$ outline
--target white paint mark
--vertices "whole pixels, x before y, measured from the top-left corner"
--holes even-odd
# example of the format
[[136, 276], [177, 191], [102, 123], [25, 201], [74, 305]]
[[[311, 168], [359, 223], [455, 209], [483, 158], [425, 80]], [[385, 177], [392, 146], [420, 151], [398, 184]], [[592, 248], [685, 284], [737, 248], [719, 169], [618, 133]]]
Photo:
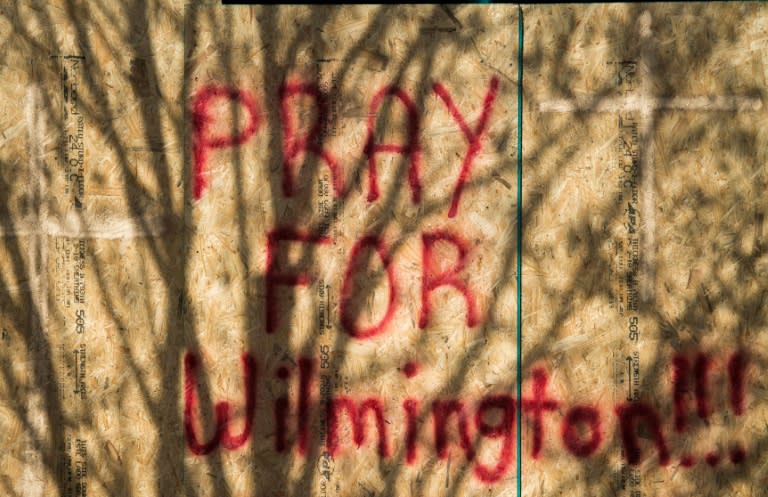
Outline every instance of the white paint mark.
[[589, 99], [578, 99], [574, 100], [558, 99], [541, 102], [539, 106], [540, 112], [559, 113], [584, 112], [606, 112], [639, 111], [646, 105], [655, 110], [721, 111], [756, 111], [762, 109], [762, 101], [758, 98], [734, 96], [703, 96], [688, 98], [683, 97], [663, 98], [645, 98], [641, 96], [631, 96], [624, 98], [615, 98], [601, 99], [596, 102]]
[[146, 228], [141, 225], [139, 221], [133, 218], [107, 218], [87, 219], [75, 212], [69, 212], [62, 221], [56, 219], [48, 218], [43, 225], [44, 232], [50, 236], [91, 239], [112, 240], [131, 238], [148, 238], [160, 236], [166, 232], [165, 223], [160, 219], [151, 219], [146, 221]]
[[[21, 481], [22, 494], [31, 497], [44, 497], [44, 485], [43, 476], [45, 472], [41, 452], [45, 448], [38, 446], [37, 440], [42, 440], [50, 431], [43, 405], [43, 388], [33, 384], [27, 395], [27, 410], [26, 415], [30, 428], [26, 433], [25, 463]], [[31, 177], [28, 183], [28, 193], [34, 209], [33, 217], [38, 218], [46, 213], [40, 205], [41, 193], [44, 189], [45, 176], [40, 169], [43, 163], [40, 141], [42, 134], [41, 90], [36, 86], [31, 86], [27, 92], [25, 106], [25, 120], [28, 132], [28, 147]], [[47, 300], [46, 266], [45, 262], [47, 258], [45, 236], [32, 236], [28, 245], [28, 260], [30, 283], [32, 294], [29, 321], [31, 329], [39, 336], [43, 335], [47, 314]], [[30, 372], [29, 378], [36, 378], [35, 372]], [[34, 174], [40, 178], [36, 182]]]
[[[27, 237], [27, 261], [31, 294], [29, 314], [30, 327], [37, 336], [47, 336], [49, 309], [48, 266], [48, 237], [112, 240], [161, 236], [167, 229], [162, 219], [148, 219], [143, 225], [134, 218], [124, 218], [84, 216], [82, 212], [69, 211], [61, 220], [50, 216], [48, 203], [50, 188], [40, 140], [46, 136], [42, 103], [42, 90], [37, 86], [31, 86], [26, 94], [24, 123], [28, 134], [29, 177], [27, 194], [32, 213], [21, 219], [13, 220], [13, 228], [7, 228], [8, 222], [0, 224], [0, 237]], [[50, 421], [45, 412], [43, 399], [44, 389], [37, 385], [32, 385], [27, 394], [26, 413], [30, 427], [25, 436], [25, 461], [20, 483], [21, 494], [27, 497], [44, 497], [46, 468], [41, 454], [51, 448], [41, 445], [51, 432]], [[37, 378], [34, 372], [30, 371], [29, 378]], [[38, 366], [30, 361], [32, 368]]]
[[641, 228], [640, 234], [642, 251], [639, 273], [640, 293], [641, 300], [646, 304], [652, 304], [655, 298], [656, 241], [655, 243], [656, 221], [655, 147], [654, 138], [654, 125], [655, 113], [666, 110], [739, 112], [759, 111], [763, 105], [761, 98], [741, 96], [706, 96], [661, 98], [652, 96], [652, 76], [655, 65], [653, 45], [652, 17], [650, 11], [645, 10], [638, 19], [638, 29], [641, 39], [641, 53], [639, 62], [641, 90], [638, 94], [621, 97], [590, 99], [557, 99], [540, 102], [539, 107], [540, 112], [562, 113], [585, 112], [639, 112], [641, 116], [639, 125], [640, 137], [640, 188], [642, 195], [640, 204]]

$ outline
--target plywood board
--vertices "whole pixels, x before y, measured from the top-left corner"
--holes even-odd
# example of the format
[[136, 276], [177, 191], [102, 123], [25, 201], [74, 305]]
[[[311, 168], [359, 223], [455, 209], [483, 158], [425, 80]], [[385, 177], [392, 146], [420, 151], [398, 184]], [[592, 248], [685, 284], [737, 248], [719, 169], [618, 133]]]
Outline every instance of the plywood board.
[[532, 6], [259, 6], [169, 2], [131, 3], [24, 2], [1, 9], [3, 100], [0, 104], [0, 310], [0, 435], [1, 493], [14, 496], [491, 495], [760, 495], [766, 480], [764, 255], [765, 73], [768, 13], [760, 4]]
[[[657, 6], [596, 5], [588, 7], [543, 7], [526, 10], [525, 87], [529, 95], [524, 122], [526, 222], [524, 247], [523, 299], [528, 319], [524, 326], [523, 364], [550, 370], [550, 395], [562, 402], [559, 413], [552, 412], [541, 458], [528, 466], [522, 477], [526, 494], [559, 495], [566, 487], [580, 495], [684, 495], [694, 493], [759, 495], [758, 482], [763, 480], [764, 429], [756, 426], [765, 415], [761, 398], [765, 341], [759, 244], [754, 235], [761, 232], [765, 154], [760, 131], [765, 120], [763, 54], [754, 35], [765, 28], [765, 9], [758, 5]], [[568, 446], [569, 419], [581, 426], [576, 444]], [[741, 18], [738, 29], [730, 22]]]

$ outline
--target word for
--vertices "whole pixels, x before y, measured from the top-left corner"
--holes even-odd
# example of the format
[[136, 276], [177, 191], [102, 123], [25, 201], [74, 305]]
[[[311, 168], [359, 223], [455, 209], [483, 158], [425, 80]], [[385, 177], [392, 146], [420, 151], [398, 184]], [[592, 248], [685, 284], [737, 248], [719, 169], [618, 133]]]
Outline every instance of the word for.
[[[431, 419], [433, 449], [439, 459], [447, 459], [451, 445], [458, 445], [465, 457], [473, 466], [473, 473], [481, 482], [494, 483], [502, 479], [512, 466], [516, 440], [515, 435], [516, 415], [525, 414], [532, 429], [531, 457], [539, 459], [544, 448], [548, 415], [564, 412], [559, 429], [562, 446], [575, 457], [586, 458], [597, 453], [605, 439], [603, 415], [595, 405], [583, 404], [567, 407], [547, 393], [549, 377], [545, 368], [534, 368], [528, 395], [518, 399], [506, 393], [487, 394], [475, 404], [473, 413], [468, 402], [458, 398], [438, 399], [425, 408], [419, 398], [409, 397], [401, 401], [405, 464], [416, 465], [419, 451], [418, 437], [424, 425]], [[376, 397], [357, 399], [344, 395], [330, 396], [323, 407], [314, 403], [317, 373], [315, 360], [304, 357], [297, 361], [298, 377], [297, 394], [292, 401], [287, 394], [277, 398], [272, 405], [276, 452], [282, 453], [294, 448], [299, 455], [306, 455], [312, 440], [314, 416], [319, 414], [322, 426], [320, 442], [333, 458], [344, 452], [342, 434], [349, 432], [354, 446], [365, 445], [371, 422], [377, 433], [376, 449], [380, 458], [391, 458], [393, 453], [389, 431], [393, 418], [383, 399]], [[201, 441], [197, 431], [199, 427], [197, 391], [198, 356], [188, 351], [184, 359], [184, 429], [188, 450], [199, 456], [209, 454], [218, 447], [228, 450], [235, 450], [245, 445], [252, 432], [256, 410], [257, 361], [251, 354], [241, 356], [245, 401], [245, 421], [241, 433], [232, 433], [230, 426], [231, 403], [224, 401], [214, 404], [215, 431], [208, 441]], [[614, 411], [627, 462], [636, 467], [642, 460], [641, 438], [652, 440], [660, 465], [667, 466], [672, 460], [659, 411], [642, 401], [616, 404]], [[680, 433], [687, 425], [690, 376], [694, 377], [697, 414], [705, 420], [711, 411], [709, 387], [711, 358], [700, 353], [691, 372], [688, 357], [674, 356], [673, 364], [674, 428]], [[745, 414], [745, 385], [747, 357], [742, 351], [730, 356], [727, 367], [730, 389], [730, 406], [736, 416]], [[477, 448], [482, 439], [494, 440], [499, 453], [489, 461], [486, 450], [481, 457]], [[730, 448], [729, 458], [733, 464], [741, 464], [747, 457], [743, 447], [735, 445]], [[418, 375], [420, 366], [410, 362], [401, 369], [408, 380]], [[294, 371], [282, 365], [275, 373], [276, 378], [288, 383]], [[720, 463], [722, 455], [713, 451], [704, 456], [704, 462], [713, 467]], [[691, 467], [696, 461], [691, 454], [683, 454], [680, 460], [681, 467]], [[345, 418], [351, 430], [341, 431]]]
[[[340, 294], [340, 319], [343, 329], [351, 336], [357, 339], [366, 339], [382, 334], [390, 323], [398, 306], [396, 276], [386, 246], [378, 235], [365, 235], [356, 242], [352, 249], [344, 276]], [[459, 291], [466, 300], [466, 322], [469, 327], [478, 326], [480, 319], [474, 297], [468, 286], [460, 276], [466, 265], [470, 246], [460, 237], [447, 230], [422, 233], [422, 274], [421, 307], [419, 318], [419, 328], [428, 327], [431, 314], [430, 294], [439, 288], [447, 286]], [[266, 333], [274, 333], [278, 326], [279, 311], [277, 295], [279, 286], [307, 286], [313, 281], [313, 277], [305, 271], [295, 268], [281, 269], [277, 261], [276, 253], [282, 242], [289, 242], [322, 245], [332, 244], [331, 237], [315, 235], [291, 228], [282, 228], [269, 232], [267, 238], [266, 301]], [[362, 262], [371, 250], [379, 257], [386, 273], [389, 290], [387, 309], [377, 323], [362, 327], [357, 321], [357, 310], [353, 304], [353, 295], [359, 294], [360, 289], [355, 287], [355, 277], [364, 268]], [[434, 247], [439, 243], [448, 244], [454, 247], [458, 255], [453, 264], [447, 266], [434, 255]]]
[[[208, 168], [209, 154], [214, 150], [245, 145], [263, 126], [265, 121], [261, 108], [253, 94], [246, 89], [220, 85], [207, 85], [198, 90], [192, 98], [193, 197], [200, 200], [209, 186]], [[368, 177], [368, 202], [375, 202], [380, 196], [377, 174], [377, 155], [384, 153], [399, 154], [408, 159], [408, 180], [413, 204], [421, 201], [421, 173], [420, 114], [409, 94], [400, 87], [390, 85], [380, 89], [372, 98], [367, 119], [367, 133], [362, 152], [367, 159]], [[283, 169], [282, 184], [283, 193], [287, 198], [294, 194], [294, 171], [301, 155], [312, 154], [328, 167], [332, 176], [333, 192], [338, 197], [344, 196], [344, 190], [342, 165], [336, 155], [321, 143], [321, 129], [328, 116], [327, 98], [316, 82], [291, 81], [281, 84], [278, 93], [282, 138]], [[474, 127], [470, 127], [445, 86], [438, 82], [433, 85], [433, 91], [441, 99], [466, 140], [468, 145], [452, 197], [447, 217], [455, 217], [465, 183], [469, 180], [474, 159], [481, 150], [483, 138], [488, 128], [491, 111], [499, 89], [499, 79], [494, 76], [490, 81], [482, 106], [481, 114]], [[403, 143], [377, 143], [376, 138], [377, 115], [386, 98], [393, 98], [405, 108], [407, 119], [407, 137]], [[242, 110], [247, 121], [242, 129], [225, 133], [213, 131], [220, 128], [221, 115], [210, 110], [223, 101]], [[301, 102], [311, 101], [315, 112], [315, 120], [305, 132], [301, 133], [295, 117], [298, 111], [296, 103], [297, 97], [305, 97]], [[219, 109], [227, 107], [219, 105]]]

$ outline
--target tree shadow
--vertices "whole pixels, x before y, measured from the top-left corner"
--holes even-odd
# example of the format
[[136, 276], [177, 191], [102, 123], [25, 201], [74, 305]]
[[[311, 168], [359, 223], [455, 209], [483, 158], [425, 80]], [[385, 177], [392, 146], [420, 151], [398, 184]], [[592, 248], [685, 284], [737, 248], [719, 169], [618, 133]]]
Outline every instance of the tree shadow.
[[[400, 423], [398, 402], [419, 388], [393, 373], [422, 350], [432, 379], [417, 412], [422, 460], [409, 467], [404, 444], [394, 446], [391, 458], [375, 458], [370, 426], [368, 444], [340, 455], [335, 463], [358, 473], [326, 479], [336, 493], [362, 495], [512, 493], [517, 476], [512, 468], [493, 486], [476, 483], [475, 467], [452, 437], [450, 460], [438, 460], [430, 433], [434, 400], [463, 399], [470, 414], [476, 400], [495, 391], [514, 395], [518, 380], [530, 391], [529, 370], [542, 365], [551, 369], [551, 393], [563, 402], [548, 425], [543, 456], [532, 459], [533, 417], [523, 417], [523, 493], [613, 495], [625, 491], [615, 414], [605, 411], [605, 445], [596, 455], [579, 460], [563, 449], [558, 422], [570, 403], [590, 401], [583, 363], [613, 364], [590, 349], [614, 353], [620, 363], [633, 349], [642, 351], [641, 400], [660, 412], [675, 460], [670, 468], [656, 469], [649, 436], [642, 432], [644, 487], [682, 495], [697, 487], [744, 488], [766, 479], [760, 459], [768, 441], [755, 420], [766, 404], [754, 393], [746, 417], [735, 417], [727, 405], [723, 355], [746, 349], [750, 357], [749, 393], [764, 387], [764, 299], [764, 136], [756, 123], [765, 112], [654, 110], [644, 118], [639, 150], [655, 150], [654, 298], [636, 311], [650, 335], [634, 345], [616, 325], [617, 273], [629, 273], [611, 246], [625, 235], [627, 201], [616, 202], [616, 173], [604, 164], [617, 160], [616, 114], [593, 111], [617, 97], [617, 81], [587, 58], [615, 62], [647, 58], [654, 65], [641, 82], [663, 103], [707, 93], [764, 100], [764, 90], [753, 77], [760, 63], [736, 51], [751, 42], [751, 31], [734, 29], [736, 17], [749, 20], [765, 15], [760, 6], [714, 6], [701, 13], [687, 5], [526, 7], [523, 95], [523, 343], [521, 380], [513, 367], [496, 374], [490, 360], [502, 337], [515, 343], [514, 279], [518, 270], [514, 221], [482, 224], [492, 217], [513, 216], [519, 206], [507, 201], [516, 181], [517, 113], [502, 107], [465, 188], [459, 227], [446, 217], [455, 181], [436, 194], [440, 171], [456, 174], [469, 143], [431, 87], [442, 76], [472, 128], [489, 82], [467, 89], [474, 76], [497, 74], [505, 99], [516, 95], [517, 8], [499, 9], [492, 26], [484, 6], [257, 7], [134, 1], [87, 5], [68, 0], [55, 5], [33, 2], [0, 7], [0, 20], [13, 34], [0, 40], [0, 60], [14, 97], [26, 99], [27, 113], [9, 110], [3, 126], [0, 179], [2, 383], [0, 418], [8, 434], [4, 459], [26, 472], [20, 481], [0, 480], [5, 495], [77, 495], [71, 463], [88, 461], [88, 493], [115, 495], [303, 495], [318, 493], [328, 449], [321, 427], [327, 400], [343, 395], [377, 395], [387, 400], [387, 424]], [[341, 284], [353, 240], [369, 233], [384, 240], [389, 258], [419, 287], [421, 234], [432, 229], [472, 233], [469, 245], [482, 251], [466, 278], [483, 284], [484, 322], [474, 327], [440, 317], [424, 330], [402, 318], [402, 338], [386, 337], [378, 360], [361, 368], [353, 354], [373, 354], [340, 326]], [[194, 97], [204, 85], [249, 86], [259, 100], [262, 121], [252, 143], [221, 152], [208, 199], [196, 200], [193, 190]], [[422, 168], [425, 195], [418, 204], [410, 201], [409, 153], [380, 160], [381, 198], [365, 205], [370, 167], [365, 144], [373, 86], [405, 87], [422, 119], [423, 156], [441, 159]], [[186, 446], [184, 356], [190, 353], [202, 358], [194, 383], [198, 397], [197, 430], [201, 438], [217, 437], [215, 405], [223, 390], [242, 396], [237, 369], [217, 363], [219, 357], [256, 356], [259, 387], [253, 434], [245, 447], [194, 456]], [[293, 106], [302, 126], [324, 117], [316, 148], [334, 150], [345, 169], [341, 195], [324, 195], [330, 207], [319, 211], [317, 189], [329, 171], [328, 160], [316, 153], [287, 157], [282, 85], [291, 78], [318, 82], [332, 109], [325, 114]], [[307, 450], [275, 453], [276, 400], [283, 395], [295, 400], [297, 385], [274, 375], [282, 365], [296, 378], [299, 357], [317, 358], [321, 346], [332, 350], [328, 390], [313, 390], [314, 416]], [[693, 417], [685, 434], [672, 431], [671, 356], [709, 351], [719, 361], [712, 422]], [[320, 296], [317, 284], [281, 293], [278, 332], [268, 333], [268, 228], [287, 227], [334, 238], [331, 248], [307, 242], [273, 255], [278, 265], [317, 270], [330, 290]], [[62, 166], [72, 115], [61, 111], [63, 55], [84, 56], [77, 94], [87, 130], [85, 196], [63, 192]], [[82, 240], [87, 248], [88, 326], [83, 337], [72, 331], [73, 307], [64, 305], [65, 248]], [[686, 469], [678, 465], [681, 452], [713, 439], [723, 451], [735, 432], [747, 454], [744, 463]], [[407, 115], [397, 98], [385, 99], [372, 121], [376, 140], [398, 140]], [[367, 289], [355, 297], [354, 321], [370, 319], [388, 272], [375, 269]], [[613, 371], [593, 371], [601, 404], [619, 403], [630, 376], [617, 381]], [[70, 350], [88, 342], [88, 397], [71, 394], [80, 364]], [[583, 108], [562, 116], [541, 111], [541, 99], [583, 100]], [[232, 99], [216, 110], [232, 116], [230, 127], [217, 130], [235, 136], [247, 115]], [[407, 288], [397, 305], [417, 316], [421, 288]], [[315, 332], [317, 309], [325, 305], [333, 333]], [[508, 62], [483, 44], [488, 30], [500, 36], [496, 51], [509, 50]], [[637, 21], [649, 11], [654, 43], [645, 42]], [[284, 194], [284, 168], [294, 167], [296, 188], [292, 196]], [[80, 436], [88, 440], [88, 456], [79, 459], [72, 447]], [[357, 261], [365, 268], [377, 267], [376, 250]], [[356, 147], [351, 153], [337, 151], [340, 134]], [[576, 482], [556, 470], [559, 462], [580, 476]], [[472, 447], [488, 446], [474, 424]], [[742, 57], [756, 66], [727, 65], [728, 58]], [[476, 195], [499, 191], [496, 203]], [[242, 425], [243, 412], [237, 411], [234, 432]], [[477, 66], [460, 66], [471, 53]]]

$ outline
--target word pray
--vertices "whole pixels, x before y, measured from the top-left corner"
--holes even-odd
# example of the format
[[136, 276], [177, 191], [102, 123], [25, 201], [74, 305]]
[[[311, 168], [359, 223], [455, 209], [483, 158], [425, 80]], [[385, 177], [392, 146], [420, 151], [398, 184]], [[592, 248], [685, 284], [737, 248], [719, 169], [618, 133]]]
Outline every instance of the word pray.
[[[246, 89], [220, 85], [208, 85], [199, 89], [193, 97], [191, 111], [193, 139], [193, 197], [197, 200], [204, 196], [210, 181], [208, 167], [211, 151], [244, 145], [262, 129], [265, 121], [261, 107], [253, 94]], [[408, 159], [408, 182], [413, 203], [419, 204], [421, 197], [421, 173], [420, 114], [408, 93], [400, 87], [391, 85], [380, 89], [371, 100], [367, 120], [367, 133], [362, 152], [367, 159], [368, 179], [368, 202], [375, 202], [380, 196], [377, 172], [377, 156], [383, 153], [398, 154]], [[317, 83], [291, 81], [280, 85], [278, 93], [282, 134], [282, 191], [287, 198], [294, 194], [294, 172], [300, 155], [313, 154], [329, 168], [332, 178], [333, 192], [338, 197], [343, 197], [345, 189], [342, 164], [334, 153], [323, 146], [320, 140], [322, 126], [328, 115], [328, 100]], [[491, 111], [499, 89], [499, 79], [494, 76], [490, 81], [482, 106], [481, 114], [474, 127], [470, 127], [445, 86], [438, 82], [433, 85], [433, 91], [443, 102], [465, 138], [468, 145], [450, 203], [448, 217], [453, 218], [457, 214], [464, 185], [469, 179], [474, 159], [481, 150], [483, 138], [488, 128]], [[377, 116], [386, 98], [393, 98], [405, 108], [407, 116], [406, 138], [403, 143], [379, 143], [375, 140]], [[217, 133], [220, 115], [210, 110], [222, 100], [238, 107], [244, 113], [246, 120], [242, 129], [224, 133]], [[294, 103], [299, 96], [307, 97], [313, 103], [315, 118], [308, 130], [302, 134], [298, 128]]]

